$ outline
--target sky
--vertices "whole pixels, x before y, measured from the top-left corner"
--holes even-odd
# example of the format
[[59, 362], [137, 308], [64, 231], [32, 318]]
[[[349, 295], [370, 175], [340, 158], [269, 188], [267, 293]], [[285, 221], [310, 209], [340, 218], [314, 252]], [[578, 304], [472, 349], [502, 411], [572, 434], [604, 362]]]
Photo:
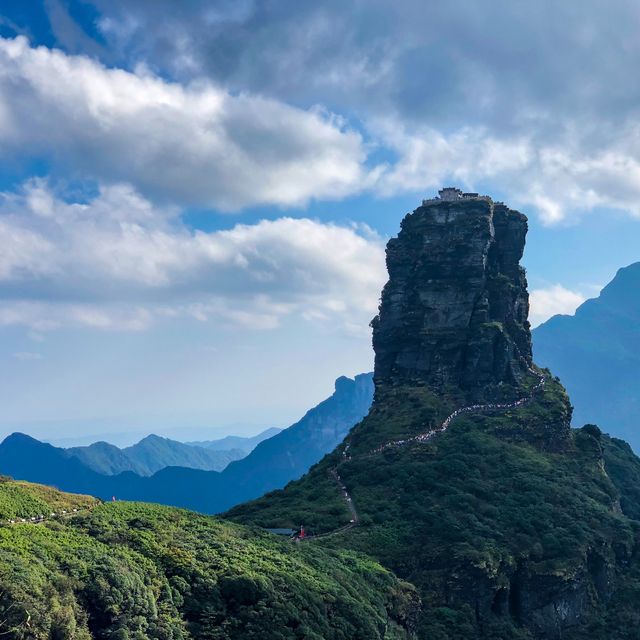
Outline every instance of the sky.
[[88, 442], [100, 438], [125, 444], [151, 432], [183, 439], [254, 433], [268, 426], [287, 426], [332, 392], [334, 379], [373, 369], [369, 325], [385, 280], [384, 245], [398, 230], [402, 217], [445, 184], [485, 193], [527, 214], [530, 228], [524, 261], [531, 291], [531, 321], [534, 326], [556, 313], [572, 313], [584, 299], [595, 296], [621, 266], [640, 260], [640, 84], [634, 81], [640, 64], [640, 4], [623, 0], [570, 2], [503, 0], [402, 0], [326, 0], [310, 3], [287, 0], [4, 0], [0, 4], [0, 320], [0, 437], [19, 430], [56, 443]]

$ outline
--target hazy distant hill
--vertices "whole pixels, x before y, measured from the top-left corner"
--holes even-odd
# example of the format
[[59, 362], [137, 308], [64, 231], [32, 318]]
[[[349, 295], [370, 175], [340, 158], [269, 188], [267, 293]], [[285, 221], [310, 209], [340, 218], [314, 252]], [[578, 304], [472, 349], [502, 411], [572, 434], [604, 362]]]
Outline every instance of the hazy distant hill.
[[615, 277], [602, 291], [598, 298], [589, 300], [579, 307], [573, 316], [555, 316], [533, 331], [535, 356], [539, 363], [550, 368], [558, 375], [568, 391], [575, 408], [573, 423], [577, 426], [587, 423], [596, 423], [613, 435], [627, 440], [636, 451], [640, 451], [640, 262], [619, 270]]
[[266, 492], [283, 486], [291, 480], [297, 479], [342, 441], [352, 427], [366, 415], [373, 399], [373, 373], [356, 375], [354, 380], [343, 376], [336, 380], [334, 394], [306, 413], [300, 421], [276, 435], [262, 442], [246, 457], [229, 465], [220, 476], [232, 492], [230, 501], [223, 495], [217, 496], [213, 512], [224, 508], [223, 503], [233, 504], [261, 495]]
[[11, 476], [19, 480], [27, 480], [61, 488], [77, 487], [76, 492], [105, 497], [112, 495], [121, 484], [132, 486], [145, 479], [129, 471], [113, 476], [109, 476], [98, 473], [76, 458], [67, 454], [66, 450], [39, 441], [25, 434], [15, 433], [7, 437], [0, 445], [0, 473]]
[[107, 499], [114, 495], [122, 499], [151, 501], [191, 508], [210, 513], [219, 512], [245, 500], [257, 497], [270, 490], [284, 486], [288, 482], [301, 476], [339, 443], [354, 425], [366, 415], [372, 402], [373, 390], [372, 373], [358, 375], [353, 379], [342, 377], [336, 380], [334, 394], [309, 411], [297, 423], [259, 444], [247, 457], [232, 463], [221, 472], [207, 471], [179, 466], [168, 466], [148, 478], [128, 470], [116, 475], [104, 475], [65, 450], [39, 441], [23, 434], [13, 434], [0, 443], [0, 472], [21, 479], [52, 485], [64, 490], [100, 496]]
[[181, 466], [198, 469], [219, 471], [225, 468], [229, 463], [246, 455], [245, 450], [239, 448], [217, 449], [216, 450], [183, 443], [151, 434], [134, 445], [122, 449], [105, 442], [98, 442], [88, 446], [65, 449], [69, 455], [78, 459], [92, 469], [102, 474], [113, 475], [126, 471], [131, 471], [144, 476], [150, 475], [168, 466]]
[[201, 447], [212, 450], [219, 451], [224, 450], [239, 449], [243, 451], [247, 454], [251, 452], [259, 443], [280, 433], [282, 429], [273, 427], [265, 430], [254, 436], [250, 437], [235, 436], [231, 435], [217, 440], [211, 440], [187, 442], [186, 444]]
[[108, 475], [112, 475], [120, 473], [124, 471], [137, 471], [137, 466], [133, 460], [121, 449], [114, 445], [103, 441], [99, 441], [87, 446], [72, 447], [65, 450], [69, 456], [77, 459], [90, 468], [100, 473]]

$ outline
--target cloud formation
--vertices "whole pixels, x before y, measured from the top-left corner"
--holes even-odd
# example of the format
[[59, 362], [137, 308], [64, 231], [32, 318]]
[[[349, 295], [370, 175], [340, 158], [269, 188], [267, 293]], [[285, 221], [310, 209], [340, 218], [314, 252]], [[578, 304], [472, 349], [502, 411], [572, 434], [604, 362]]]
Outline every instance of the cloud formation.
[[183, 80], [207, 77], [234, 91], [250, 91], [296, 105], [330, 104], [338, 112], [356, 114], [372, 143], [395, 159], [375, 170], [368, 185], [381, 196], [418, 192], [455, 180], [473, 191], [488, 184], [497, 186], [515, 204], [537, 210], [548, 225], [571, 220], [596, 207], [616, 208], [640, 218], [640, 85], [631, 81], [640, 65], [640, 6], [623, 0], [585, 0], [578, 5], [545, 0], [532, 4], [495, 0], [479, 4], [471, 0], [453, 0], [443, 3], [408, 0], [400, 6], [383, 0], [330, 0], [320, 3], [242, 1], [211, 3], [204, 0], [192, 0], [177, 7], [168, 0], [92, 0], [102, 13], [97, 25], [120, 61], [152, 61], [156, 68]]
[[0, 257], [0, 325], [23, 324], [40, 331], [68, 325], [130, 330], [143, 329], [161, 318], [188, 317], [259, 329], [276, 327], [284, 316], [295, 315], [318, 321], [326, 320], [362, 332], [375, 312], [378, 295], [386, 277], [382, 240], [367, 227], [346, 227], [305, 219], [281, 218], [209, 233], [191, 230], [181, 223], [177, 208], [156, 208], [128, 185], [105, 186], [88, 202], [70, 202], [58, 196], [43, 179], [29, 181], [19, 193], [5, 193], [0, 196], [0, 245], [11, 248]]
[[549, 226], [578, 218], [586, 212], [599, 208], [619, 210], [640, 219], [640, 146], [629, 142], [640, 140], [640, 125], [633, 123], [611, 138], [609, 148], [592, 153], [579, 142], [562, 138], [558, 141], [538, 145], [529, 134], [523, 134], [504, 139], [483, 128], [465, 127], [445, 134], [435, 129], [420, 126], [410, 131], [399, 122], [380, 120], [374, 128], [382, 145], [395, 152], [398, 161], [376, 171], [375, 190], [383, 196], [437, 189], [444, 184], [453, 182], [469, 190], [476, 190], [477, 184], [494, 184], [507, 195], [508, 205], [536, 211], [543, 223]]
[[586, 300], [586, 296], [579, 292], [570, 290], [559, 284], [556, 284], [547, 288], [533, 289], [530, 294], [530, 323], [535, 327], [557, 314], [573, 314], [577, 308]]
[[91, 59], [41, 47], [33, 48], [23, 36], [10, 40], [0, 38], [0, 157], [7, 161], [16, 156], [44, 157], [64, 172], [109, 182], [131, 181], [142, 194], [155, 199], [232, 210], [258, 204], [301, 205], [313, 198], [339, 198], [362, 189], [367, 181], [363, 165], [365, 154], [362, 138], [338, 117], [319, 108], [302, 110], [273, 99], [243, 93], [231, 94], [208, 81], [181, 84], [168, 82], [139, 66], [134, 72], [108, 68]]
[[[341, 226], [308, 219], [281, 218], [250, 225], [239, 224], [227, 230], [208, 232], [189, 229], [181, 222], [179, 209], [155, 207], [127, 184], [104, 186], [90, 201], [77, 202], [62, 198], [42, 178], [28, 181], [20, 191], [0, 194], [0, 245], [8, 248], [0, 256], [0, 326], [25, 325], [39, 332], [68, 326], [137, 331], [163, 319], [186, 318], [254, 329], [274, 329], [285, 317], [293, 316], [315, 322], [337, 323], [341, 328], [362, 334], [376, 311], [379, 293], [386, 279], [383, 239], [365, 226]], [[531, 291], [531, 322], [536, 325], [558, 313], [572, 313], [586, 296], [557, 284]]]
[[491, 0], [480, 5], [472, 0], [451, 0], [445, 3], [406, 0], [399, 6], [384, 0], [326, 0], [322, 3], [280, 2], [230, 1], [187, 0], [178, 6], [170, 0], [92, 0], [101, 13], [97, 26], [121, 61], [152, 60], [155, 66], [181, 78], [208, 76], [235, 90], [255, 91], [289, 102], [343, 104], [362, 112], [399, 115], [404, 122], [426, 123], [440, 129], [466, 124], [507, 131], [544, 125], [549, 134], [561, 130], [568, 116], [574, 122], [625, 115], [638, 104], [640, 88], [629, 81], [629, 73], [637, 66], [640, 54], [637, 32], [640, 21], [640, 7], [625, 0], [584, 0], [578, 5], [545, 0], [530, 4]]
[[[528, 60], [535, 80], [523, 86], [506, 62], [505, 75], [498, 77], [500, 61], [493, 58], [470, 62], [475, 30], [487, 27], [471, 14], [469, 23], [454, 30], [446, 58], [438, 48], [447, 29], [446, 12], [437, 12], [430, 39], [396, 42], [390, 33], [371, 42], [353, 33], [349, 60], [339, 57], [340, 47], [330, 52], [317, 76], [305, 69], [310, 83], [320, 82], [325, 97], [358, 124], [359, 132], [345, 118], [309, 102], [316, 94], [263, 83], [271, 73], [256, 75], [266, 59], [289, 80], [300, 76], [301, 69], [281, 68], [284, 59], [315, 68], [317, 47], [332, 23], [331, 4], [306, 16], [297, 27], [311, 38], [301, 60], [280, 49], [281, 38], [266, 38], [270, 20], [249, 3], [243, 11], [226, 7], [203, 19], [195, 2], [191, 11], [176, 17], [178, 33], [185, 17], [217, 23], [263, 34], [266, 47], [249, 73], [220, 75], [208, 62], [213, 53], [198, 41], [199, 27], [194, 27], [193, 37], [176, 38], [185, 48], [170, 60], [190, 59], [181, 81], [168, 81], [140, 62], [133, 71], [107, 67], [92, 59], [42, 47], [31, 47], [25, 37], [0, 41], [0, 161], [43, 156], [59, 174], [95, 179], [104, 183], [130, 182], [144, 197], [181, 206], [197, 205], [230, 212], [255, 205], [299, 206], [313, 199], [338, 199], [365, 192], [386, 198], [409, 193], [422, 194], [451, 181], [471, 190], [493, 184], [516, 206], [537, 211], [545, 224], [557, 224], [596, 208], [612, 208], [640, 217], [640, 101], [607, 102], [598, 92], [582, 96], [588, 103], [582, 108], [570, 98], [543, 101], [543, 88], [536, 86], [537, 73], [547, 73], [548, 60]], [[149, 6], [132, 3], [116, 23], [104, 17], [101, 24], [107, 34], [139, 33], [134, 10]], [[245, 40], [247, 49], [239, 53], [227, 40], [227, 28], [212, 32], [221, 40], [217, 54], [224, 59], [228, 46], [241, 60], [253, 50], [253, 40]], [[605, 78], [597, 76], [591, 81], [568, 74], [568, 81], [581, 89], [594, 84], [606, 94]], [[640, 47], [630, 43], [630, 52], [615, 49], [623, 64], [640, 63]], [[287, 29], [290, 17], [278, 13], [274, 34]], [[152, 28], [140, 39], [150, 47], [161, 32]], [[495, 44], [506, 55], [515, 42], [508, 38]], [[420, 73], [408, 51], [429, 64]], [[438, 54], [448, 74], [438, 76]], [[476, 48], [484, 56], [492, 54], [483, 43]], [[337, 19], [336, 32], [348, 27]], [[450, 105], [440, 113], [434, 105]], [[210, 73], [208, 80], [194, 74]], [[175, 52], [175, 42], [165, 46]], [[581, 51], [581, 40], [572, 44]]]

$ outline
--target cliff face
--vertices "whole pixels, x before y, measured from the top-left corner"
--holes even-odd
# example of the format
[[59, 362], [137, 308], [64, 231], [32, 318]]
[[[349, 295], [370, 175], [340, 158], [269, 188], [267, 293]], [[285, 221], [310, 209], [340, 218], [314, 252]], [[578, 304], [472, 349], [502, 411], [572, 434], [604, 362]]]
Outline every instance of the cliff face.
[[383, 290], [378, 316], [372, 321], [376, 389], [397, 384], [426, 385], [432, 388], [458, 388], [471, 397], [504, 397], [514, 393], [531, 362], [531, 340], [527, 318], [529, 305], [525, 273], [519, 262], [523, 254], [528, 219], [522, 214], [485, 198], [429, 202], [404, 218], [399, 235], [387, 244], [388, 282]]

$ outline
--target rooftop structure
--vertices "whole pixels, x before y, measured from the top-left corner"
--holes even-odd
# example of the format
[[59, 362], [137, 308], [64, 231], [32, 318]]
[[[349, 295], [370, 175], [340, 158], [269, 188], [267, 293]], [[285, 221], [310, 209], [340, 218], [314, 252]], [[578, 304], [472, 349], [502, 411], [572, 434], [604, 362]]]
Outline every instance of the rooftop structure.
[[422, 206], [441, 202], [451, 202], [460, 200], [475, 199], [485, 200], [490, 202], [492, 201], [490, 197], [485, 195], [479, 195], [479, 193], [473, 192], [464, 192], [460, 189], [456, 187], [444, 187], [438, 191], [438, 197], [422, 200]]
[[460, 199], [463, 197], [463, 192], [459, 189], [455, 187], [445, 187], [439, 191], [439, 196], [441, 200], [448, 201], [452, 201]]

